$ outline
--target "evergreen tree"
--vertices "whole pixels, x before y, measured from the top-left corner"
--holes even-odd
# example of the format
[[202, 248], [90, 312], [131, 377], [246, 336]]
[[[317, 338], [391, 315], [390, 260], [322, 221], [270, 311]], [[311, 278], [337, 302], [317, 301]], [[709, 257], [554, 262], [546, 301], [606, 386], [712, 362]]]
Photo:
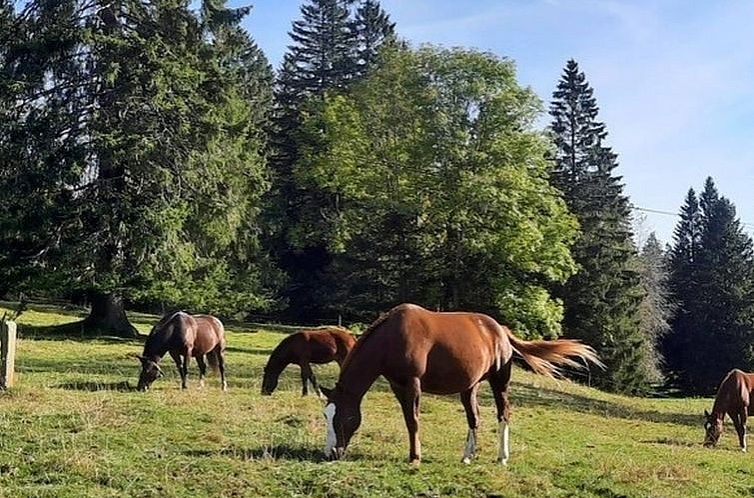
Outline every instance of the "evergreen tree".
[[384, 43], [394, 40], [395, 36], [395, 23], [391, 22], [389, 15], [384, 11], [377, 0], [363, 0], [356, 11], [352, 29], [356, 42], [356, 64], [358, 68], [357, 74], [361, 76], [365, 75], [368, 68], [375, 64], [380, 49]]
[[[687, 391], [700, 394], [712, 393], [726, 373], [733, 368], [751, 369], [754, 364], [754, 253], [751, 240], [743, 231], [731, 201], [719, 195], [712, 179], [708, 178], [699, 199], [698, 216], [694, 217], [697, 227], [689, 227], [687, 211], [693, 212], [688, 199], [678, 226], [673, 251], [674, 260], [673, 286], [681, 307], [673, 323], [673, 339], [668, 345], [678, 349], [671, 352], [677, 357], [673, 365], [677, 370], [678, 384]], [[698, 237], [689, 237], [689, 233], [697, 233]]]
[[604, 123], [597, 121], [598, 110], [592, 89], [575, 61], [569, 60], [553, 97], [550, 113], [553, 118], [552, 132], [556, 147], [555, 166], [551, 183], [562, 192], [569, 208], [579, 221], [582, 230], [573, 248], [573, 256], [581, 269], [559, 290], [565, 306], [564, 328], [566, 335], [583, 340], [597, 349], [608, 368], [594, 374], [597, 385], [620, 392], [639, 392], [645, 390], [652, 379], [636, 366], [652, 363], [646, 356], [653, 346], [647, 343], [650, 339], [641, 333], [639, 307], [644, 295], [635, 266], [636, 251], [630, 229], [631, 211], [628, 198], [624, 195], [620, 177], [614, 174], [618, 158], [604, 143], [607, 134]]
[[301, 8], [301, 19], [295, 21], [289, 34], [293, 42], [285, 56], [277, 80], [275, 96], [276, 102], [273, 135], [274, 154], [272, 159], [273, 185], [269, 198], [268, 244], [277, 256], [279, 265], [288, 273], [289, 282], [283, 296], [289, 304], [289, 315], [299, 321], [311, 320], [321, 313], [324, 302], [333, 296], [327, 289], [332, 284], [325, 278], [334, 257], [325, 244], [314, 240], [307, 231], [312, 223], [332, 223], [331, 215], [338, 199], [313, 185], [301, 185], [294, 177], [295, 166], [301, 159], [301, 150], [311, 146], [301, 134], [301, 123], [304, 116], [317, 111], [327, 91], [343, 92], [364, 71], [369, 62], [356, 58], [360, 56], [371, 56], [371, 52], [363, 52], [359, 39], [376, 51], [383, 38], [371, 29], [386, 31], [378, 23], [387, 21], [387, 16], [371, 1], [368, 10], [356, 10], [371, 17], [356, 23], [351, 16], [351, 1], [339, 0], [308, 0]]
[[[268, 100], [269, 69], [256, 47], [236, 25], [246, 10], [226, 9], [220, 0], [204, 4], [201, 19], [181, 3], [132, 1], [70, 2], [29, 2], [27, 35], [18, 53], [36, 55], [33, 61], [26, 54], [19, 65], [26, 71], [36, 71], [43, 98], [35, 100], [36, 108], [23, 116], [24, 148], [33, 153], [19, 174], [29, 179], [38, 169], [45, 188], [30, 192], [31, 201], [51, 206], [40, 220], [31, 220], [32, 229], [55, 222], [51, 243], [44, 245], [37, 260], [51, 290], [85, 290], [93, 304], [90, 316], [80, 325], [83, 330], [129, 335], [136, 333], [124, 315], [122, 299], [193, 307], [209, 311], [230, 312], [267, 303], [257, 274], [234, 263], [235, 254], [252, 243], [260, 197], [266, 187], [259, 104]], [[3, 238], [17, 239], [11, 225], [1, 227]], [[27, 145], [49, 140], [42, 146]]]

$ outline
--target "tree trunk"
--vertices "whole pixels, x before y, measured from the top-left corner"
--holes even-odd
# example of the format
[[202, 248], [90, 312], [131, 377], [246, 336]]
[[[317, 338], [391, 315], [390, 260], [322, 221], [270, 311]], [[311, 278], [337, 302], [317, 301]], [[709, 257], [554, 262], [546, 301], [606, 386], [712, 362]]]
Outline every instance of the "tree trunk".
[[90, 314], [83, 322], [83, 329], [85, 334], [90, 335], [111, 335], [130, 338], [138, 336], [138, 331], [130, 323], [125, 313], [121, 297], [114, 294], [106, 294], [94, 291], [90, 295], [92, 305]]

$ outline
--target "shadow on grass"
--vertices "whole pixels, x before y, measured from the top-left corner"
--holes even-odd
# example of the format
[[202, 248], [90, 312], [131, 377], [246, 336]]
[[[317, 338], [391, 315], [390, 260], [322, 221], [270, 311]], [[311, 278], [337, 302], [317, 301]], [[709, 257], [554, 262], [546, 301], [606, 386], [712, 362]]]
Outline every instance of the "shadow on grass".
[[60, 384], [53, 387], [67, 390], [91, 392], [104, 391], [132, 392], [137, 391], [135, 387], [130, 385], [128, 381], [115, 382], [111, 383], [82, 381], [79, 382], [75, 381]]
[[295, 447], [283, 444], [282, 445], [266, 446], [262, 446], [255, 448], [246, 448], [230, 447], [217, 450], [207, 449], [196, 449], [188, 450], [184, 452], [187, 456], [196, 457], [204, 457], [223, 456], [241, 460], [275, 460], [321, 462], [325, 461], [323, 450], [303, 447]]
[[122, 337], [85, 333], [82, 325], [82, 321], [56, 325], [42, 326], [35, 326], [24, 324], [18, 324], [19, 336], [24, 339], [35, 340], [65, 340], [86, 342], [87, 341], [94, 341], [123, 344], [132, 343], [136, 344], [142, 343], [146, 340], [146, 336], [142, 335], [135, 337], [126, 338]]
[[254, 355], [262, 355], [267, 356], [271, 354], [273, 350], [268, 348], [244, 348], [232, 346], [228, 346], [225, 350], [226, 352], [239, 353]]
[[637, 409], [618, 403], [596, 399], [572, 393], [567, 393], [545, 388], [536, 388], [529, 385], [515, 383], [512, 388], [511, 395], [515, 403], [522, 405], [537, 406], [552, 408], [556, 407], [563, 408], [576, 412], [620, 418], [628, 420], [641, 420], [650, 422], [692, 426], [696, 427], [702, 425], [702, 415], [697, 413], [686, 414]]

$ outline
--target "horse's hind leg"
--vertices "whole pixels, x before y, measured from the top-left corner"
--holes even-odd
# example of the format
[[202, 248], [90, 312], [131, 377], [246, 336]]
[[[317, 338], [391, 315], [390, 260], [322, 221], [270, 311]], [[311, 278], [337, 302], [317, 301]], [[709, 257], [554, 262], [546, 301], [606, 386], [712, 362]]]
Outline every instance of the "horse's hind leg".
[[421, 459], [421, 446], [419, 438], [419, 409], [421, 393], [421, 389], [420, 380], [415, 377], [409, 380], [407, 384], [400, 385], [391, 381], [391, 388], [400, 402], [408, 432], [410, 445], [409, 460], [410, 464], [418, 464]]
[[202, 388], [205, 386], [206, 367], [205, 356], [203, 355], [196, 356], [196, 361], [199, 368], [199, 387]]
[[479, 408], [477, 398], [477, 392], [480, 384], [476, 384], [470, 389], [461, 393], [461, 400], [464, 407], [469, 428], [462, 463], [470, 463], [476, 453], [477, 430], [479, 426]]
[[745, 406], [741, 408], [739, 415], [739, 423], [736, 428], [738, 433], [740, 448], [741, 446], [741, 451], [745, 452], [747, 451], [746, 436], [747, 428], [746, 430], [747, 416], [748, 409]]
[[218, 369], [221, 375], [222, 391], [226, 392], [228, 388], [227, 385], [225, 367], [225, 353], [223, 349], [219, 346], [215, 349], [214, 354], [216, 354]]
[[509, 433], [510, 411], [510, 404], [508, 398], [508, 391], [510, 380], [512, 363], [510, 360], [499, 371], [492, 374], [489, 379], [497, 409], [497, 416], [499, 424], [500, 448], [498, 460], [504, 465], [506, 465], [510, 455], [509, 450]]

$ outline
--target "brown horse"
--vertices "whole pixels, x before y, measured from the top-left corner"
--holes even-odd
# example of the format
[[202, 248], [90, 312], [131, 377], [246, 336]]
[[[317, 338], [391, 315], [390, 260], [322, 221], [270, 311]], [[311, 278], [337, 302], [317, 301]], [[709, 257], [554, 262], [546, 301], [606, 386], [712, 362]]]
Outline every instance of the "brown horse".
[[704, 447], [715, 447], [723, 431], [723, 422], [726, 412], [731, 419], [738, 435], [741, 451], [746, 452], [746, 428], [747, 416], [753, 414], [751, 400], [754, 393], [754, 374], [735, 369], [726, 375], [718, 389], [712, 409], [712, 413], [704, 412], [705, 418], [705, 433]]
[[274, 349], [264, 369], [264, 376], [261, 391], [263, 395], [271, 395], [277, 386], [279, 377], [288, 364], [298, 364], [301, 371], [302, 395], [308, 395], [308, 381], [310, 381], [315, 391], [319, 394], [319, 388], [313, 371], [310, 364], [322, 364], [334, 361], [341, 365], [352, 348], [356, 341], [347, 329], [336, 327], [325, 327], [316, 329], [301, 331], [290, 335], [282, 340], [278, 346]]
[[154, 326], [147, 339], [141, 356], [137, 356], [141, 362], [142, 366], [137, 389], [145, 392], [155, 380], [163, 375], [158, 363], [165, 354], [169, 353], [175, 362], [181, 377], [181, 384], [183, 389], [187, 388], [188, 363], [191, 357], [195, 357], [200, 370], [200, 386], [203, 387], [206, 370], [205, 355], [213, 370], [220, 372], [223, 392], [227, 390], [224, 353], [225, 347], [224, 327], [220, 320], [210, 315], [191, 315], [180, 311], [165, 316]]
[[488, 316], [477, 313], [450, 313], [432, 312], [415, 305], [403, 303], [375, 321], [359, 340], [343, 365], [338, 382], [332, 391], [324, 390], [328, 397], [328, 403], [324, 411], [327, 422], [326, 456], [341, 459], [352, 436], [361, 423], [361, 401], [366, 392], [381, 374], [387, 379], [401, 406], [408, 431], [410, 445], [409, 462], [419, 463], [421, 456], [419, 436], [419, 404], [422, 391], [437, 394], [460, 394], [469, 427], [463, 459], [468, 464], [475, 455], [479, 413], [477, 393], [481, 381], [488, 380], [491, 385], [497, 409], [500, 441], [499, 461], [506, 465], [509, 455], [509, 431], [510, 409], [508, 395], [513, 353], [517, 351], [535, 372], [549, 376], [559, 374], [558, 365], [580, 366], [572, 357], [588, 360], [602, 366], [592, 348], [571, 340], [543, 341], [525, 341], [517, 339], [510, 331]]

